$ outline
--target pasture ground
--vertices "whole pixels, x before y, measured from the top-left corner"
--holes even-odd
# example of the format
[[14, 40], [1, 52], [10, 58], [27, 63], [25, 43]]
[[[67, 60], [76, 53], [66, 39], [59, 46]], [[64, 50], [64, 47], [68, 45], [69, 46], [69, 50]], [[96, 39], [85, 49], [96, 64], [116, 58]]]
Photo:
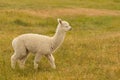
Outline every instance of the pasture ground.
[[[91, 0], [93, 1], [87, 0], [75, 0], [77, 1], [71, 0], [28, 0], [0, 0], [0, 80], [120, 80], [120, 5], [120, 1], [118, 0]], [[52, 36], [54, 35], [57, 24], [57, 18], [61, 18], [64, 20], [68, 21], [71, 25], [73, 29], [72, 31], [68, 32], [65, 39], [63, 44], [62, 45], [54, 54], [56, 62], [57, 68], [58, 69], [54, 70], [50, 67], [50, 65], [48, 61], [45, 57], [42, 58], [39, 64], [39, 69], [34, 71], [33, 67], [33, 63], [34, 55], [30, 54], [26, 63], [26, 67], [24, 70], [20, 70], [17, 65], [16, 69], [12, 70], [10, 66], [10, 58], [13, 53], [13, 50], [11, 45], [12, 39], [21, 34], [28, 33], [36, 33], [45, 35]]]

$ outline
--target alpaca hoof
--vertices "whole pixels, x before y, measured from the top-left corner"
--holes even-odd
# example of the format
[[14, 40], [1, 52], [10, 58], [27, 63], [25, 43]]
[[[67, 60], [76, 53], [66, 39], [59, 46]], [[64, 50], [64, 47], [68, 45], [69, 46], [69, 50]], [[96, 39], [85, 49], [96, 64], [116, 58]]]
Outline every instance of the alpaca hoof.
[[15, 66], [13, 65], [10, 66], [12, 67], [10, 68], [15, 69]]
[[25, 69], [25, 66], [23, 65], [18, 66], [21, 68], [19, 69]]
[[35, 70], [39, 69], [38, 68], [38, 64], [35, 64], [34, 67]]
[[53, 69], [57, 69], [56, 68], [55, 64], [54, 66], [52, 66]]
[[39, 69], [37, 68], [39, 67], [34, 67], [35, 70]]

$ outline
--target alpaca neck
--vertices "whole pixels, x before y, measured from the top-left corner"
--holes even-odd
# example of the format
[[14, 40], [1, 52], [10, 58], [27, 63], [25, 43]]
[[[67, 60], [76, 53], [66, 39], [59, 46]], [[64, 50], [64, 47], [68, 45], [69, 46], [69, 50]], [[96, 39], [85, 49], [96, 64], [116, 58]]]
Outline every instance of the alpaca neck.
[[58, 25], [55, 35], [53, 37], [52, 49], [54, 50], [60, 46], [63, 41], [65, 36], [65, 32], [59, 29], [59, 25]]

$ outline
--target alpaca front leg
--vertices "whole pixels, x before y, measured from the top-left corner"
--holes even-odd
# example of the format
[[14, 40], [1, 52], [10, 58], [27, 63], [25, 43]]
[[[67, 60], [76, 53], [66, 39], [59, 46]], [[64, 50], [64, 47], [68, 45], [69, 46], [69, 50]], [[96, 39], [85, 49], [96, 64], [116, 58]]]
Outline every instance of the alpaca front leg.
[[42, 56], [43, 55], [37, 54], [36, 55], [34, 61], [34, 69], [38, 69], [38, 64]]
[[50, 55], [46, 55], [46, 56], [48, 59], [50, 63], [52, 68], [55, 69], [56, 69], [55, 60], [52, 54], [48, 54]]

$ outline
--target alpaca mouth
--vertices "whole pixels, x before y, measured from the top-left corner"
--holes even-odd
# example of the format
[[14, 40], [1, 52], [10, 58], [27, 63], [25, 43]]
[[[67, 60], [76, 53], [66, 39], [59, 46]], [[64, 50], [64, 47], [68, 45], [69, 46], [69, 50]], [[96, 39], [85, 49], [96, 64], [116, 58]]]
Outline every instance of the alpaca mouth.
[[71, 31], [73, 29], [71, 28], [68, 30]]

